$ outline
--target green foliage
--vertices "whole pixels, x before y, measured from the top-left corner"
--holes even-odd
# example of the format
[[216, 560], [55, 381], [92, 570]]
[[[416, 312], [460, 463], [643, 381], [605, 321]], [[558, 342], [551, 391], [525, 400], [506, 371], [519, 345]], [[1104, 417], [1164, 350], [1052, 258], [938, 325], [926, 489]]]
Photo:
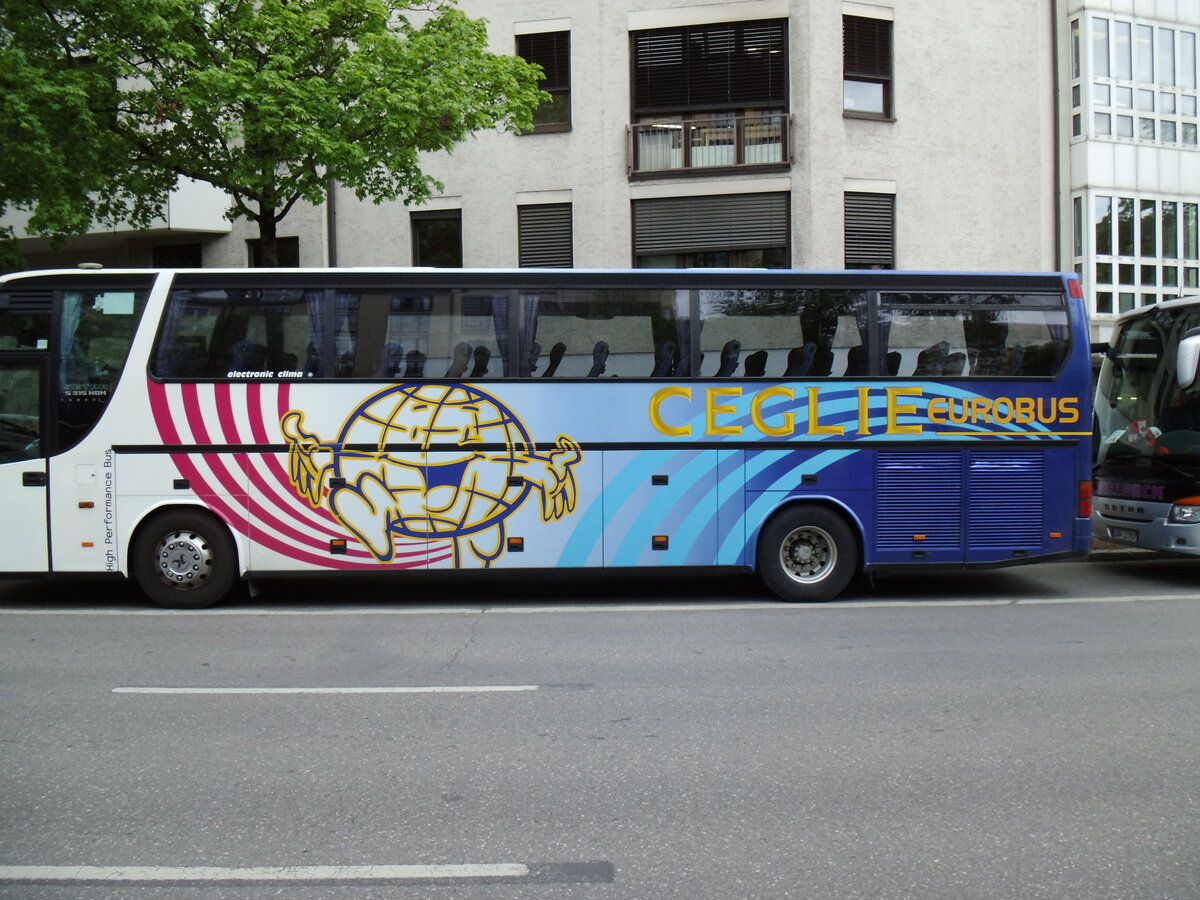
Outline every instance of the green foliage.
[[0, 274], [6, 274], [11, 272], [20, 271], [26, 268], [25, 262], [20, 252], [16, 241], [13, 237], [10, 229], [0, 229]]
[[330, 177], [367, 199], [420, 203], [442, 187], [421, 171], [419, 153], [447, 150], [480, 129], [528, 130], [542, 94], [537, 88], [540, 69], [516, 57], [487, 52], [485, 22], [468, 17], [447, 0], [77, 0], [4, 0], [0, 13], [0, 212], [11, 205], [34, 209], [33, 230], [55, 237], [85, 231], [92, 221], [109, 223], [124, 219], [142, 228], [155, 216], [180, 175], [212, 184], [232, 196], [231, 216], [256, 220], [265, 244], [274, 242], [275, 226], [299, 200], [322, 203]]

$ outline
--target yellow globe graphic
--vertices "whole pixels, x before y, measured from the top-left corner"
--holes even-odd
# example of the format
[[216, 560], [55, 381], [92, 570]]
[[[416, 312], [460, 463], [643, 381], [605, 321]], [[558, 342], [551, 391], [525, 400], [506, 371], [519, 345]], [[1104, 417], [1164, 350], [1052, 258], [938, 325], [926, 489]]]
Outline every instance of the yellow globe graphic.
[[365, 472], [381, 479], [394, 501], [397, 514], [388, 527], [391, 532], [411, 539], [424, 540], [464, 537], [496, 526], [524, 502], [532, 487], [524, 478], [515, 478], [527, 465], [533, 444], [524, 426], [510, 410], [491, 396], [466, 384], [430, 382], [393, 385], [367, 398], [348, 416], [337, 439], [338, 448], [333, 453], [331, 474], [352, 487]]

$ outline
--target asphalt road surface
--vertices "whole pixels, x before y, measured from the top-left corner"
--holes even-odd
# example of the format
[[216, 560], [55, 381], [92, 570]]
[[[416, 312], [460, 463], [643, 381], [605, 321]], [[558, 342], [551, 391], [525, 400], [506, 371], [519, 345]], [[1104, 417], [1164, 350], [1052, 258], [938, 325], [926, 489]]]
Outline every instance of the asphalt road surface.
[[1200, 563], [1118, 553], [1091, 560], [984, 572], [885, 576], [821, 607], [776, 604], [746, 577], [624, 577], [271, 583], [262, 596], [194, 614], [150, 609], [124, 584], [22, 582], [0, 586], [0, 898], [115, 898], [1191, 898], [1200, 897]]

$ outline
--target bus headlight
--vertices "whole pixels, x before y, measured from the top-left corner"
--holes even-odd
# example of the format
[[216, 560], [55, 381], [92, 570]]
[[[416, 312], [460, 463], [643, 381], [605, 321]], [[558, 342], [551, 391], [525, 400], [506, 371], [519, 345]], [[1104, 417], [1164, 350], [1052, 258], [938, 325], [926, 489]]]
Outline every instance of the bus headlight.
[[1169, 522], [1176, 524], [1195, 524], [1200, 523], [1200, 498], [1188, 498], [1173, 505], [1169, 517]]

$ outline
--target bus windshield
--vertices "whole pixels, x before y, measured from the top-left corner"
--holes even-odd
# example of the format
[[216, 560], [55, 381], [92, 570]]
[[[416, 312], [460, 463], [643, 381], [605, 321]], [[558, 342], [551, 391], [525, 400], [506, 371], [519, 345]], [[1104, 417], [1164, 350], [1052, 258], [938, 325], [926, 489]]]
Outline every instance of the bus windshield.
[[1200, 325], [1200, 309], [1192, 306], [1174, 310], [1162, 309], [1127, 322], [1115, 335], [1100, 374], [1095, 409], [1098, 427], [1099, 460], [1110, 465], [1133, 464], [1141, 460], [1155, 460], [1175, 467], [1200, 468], [1200, 386], [1182, 390], [1176, 382], [1175, 359], [1178, 342], [1190, 329]]

